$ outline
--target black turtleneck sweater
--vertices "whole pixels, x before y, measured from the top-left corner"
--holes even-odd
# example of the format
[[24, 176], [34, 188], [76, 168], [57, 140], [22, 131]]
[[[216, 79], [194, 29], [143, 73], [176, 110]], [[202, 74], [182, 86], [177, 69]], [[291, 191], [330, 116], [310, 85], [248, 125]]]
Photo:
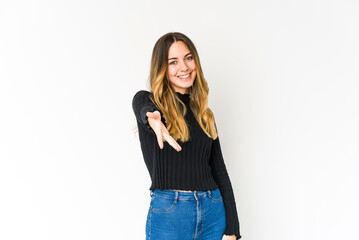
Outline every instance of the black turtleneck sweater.
[[172, 189], [198, 191], [214, 190], [218, 187], [221, 193], [225, 207], [226, 221], [226, 228], [224, 234], [229, 235], [235, 234], [237, 239], [241, 239], [239, 223], [234, 195], [229, 176], [222, 155], [219, 137], [214, 140], [206, 135], [195, 118], [189, 105], [190, 99], [189, 94], [176, 93], [179, 98], [187, 106], [187, 112], [184, 118], [189, 127], [190, 140], [184, 143], [177, 141], [183, 150], [177, 152], [166, 140], [163, 145], [163, 150], [159, 147], [155, 133], [150, 126], [147, 119], [146, 113], [158, 110], [161, 114], [161, 120], [166, 127], [162, 113], [150, 99], [149, 96], [150, 92], [145, 90], [140, 90], [134, 96], [132, 102], [132, 107], [136, 117], [139, 133], [139, 138], [144, 160], [150, 175], [152, 182], [150, 189]]

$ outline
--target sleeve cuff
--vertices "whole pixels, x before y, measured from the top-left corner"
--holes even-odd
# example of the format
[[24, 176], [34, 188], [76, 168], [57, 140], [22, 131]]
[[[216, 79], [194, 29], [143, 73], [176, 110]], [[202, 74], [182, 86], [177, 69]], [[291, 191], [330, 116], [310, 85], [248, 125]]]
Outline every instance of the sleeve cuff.
[[241, 239], [242, 236], [240, 235], [239, 231], [233, 230], [227, 225], [227, 226], [224, 232], [225, 235], [235, 235], [236, 237], [236, 239]]

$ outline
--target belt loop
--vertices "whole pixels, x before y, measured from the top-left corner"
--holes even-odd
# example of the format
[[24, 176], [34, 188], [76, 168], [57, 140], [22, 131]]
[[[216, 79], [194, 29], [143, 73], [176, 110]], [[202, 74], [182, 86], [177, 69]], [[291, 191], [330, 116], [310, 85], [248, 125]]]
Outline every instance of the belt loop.
[[152, 198], [153, 193], [153, 189], [151, 189], [150, 191], [150, 195]]
[[198, 200], [197, 196], [197, 192], [198, 191], [194, 190], [194, 196], [196, 200]]
[[208, 190], [207, 192], [208, 196], [211, 196], [211, 190]]
[[178, 191], [175, 191], [175, 203], [177, 203], [179, 195]]

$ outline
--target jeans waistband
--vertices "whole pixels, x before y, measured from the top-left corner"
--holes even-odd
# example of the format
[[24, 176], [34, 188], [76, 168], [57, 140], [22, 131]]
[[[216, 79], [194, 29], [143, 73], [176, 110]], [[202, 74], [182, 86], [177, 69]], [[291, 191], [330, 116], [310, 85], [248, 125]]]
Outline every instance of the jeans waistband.
[[219, 191], [218, 187], [217, 189], [211, 190], [199, 191], [195, 190], [192, 192], [184, 192], [177, 190], [157, 189], [151, 189], [150, 192], [151, 197], [154, 195], [167, 198], [174, 199], [187, 200], [203, 198], [207, 196], [211, 196], [211, 194], [215, 191]]

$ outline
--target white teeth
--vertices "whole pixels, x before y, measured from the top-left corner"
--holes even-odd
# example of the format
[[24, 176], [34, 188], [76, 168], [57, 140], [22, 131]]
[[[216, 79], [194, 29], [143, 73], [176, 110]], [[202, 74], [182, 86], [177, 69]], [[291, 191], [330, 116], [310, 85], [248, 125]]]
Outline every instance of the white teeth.
[[178, 77], [183, 79], [188, 78], [190, 74], [188, 74], [184, 76], [178, 76]]

